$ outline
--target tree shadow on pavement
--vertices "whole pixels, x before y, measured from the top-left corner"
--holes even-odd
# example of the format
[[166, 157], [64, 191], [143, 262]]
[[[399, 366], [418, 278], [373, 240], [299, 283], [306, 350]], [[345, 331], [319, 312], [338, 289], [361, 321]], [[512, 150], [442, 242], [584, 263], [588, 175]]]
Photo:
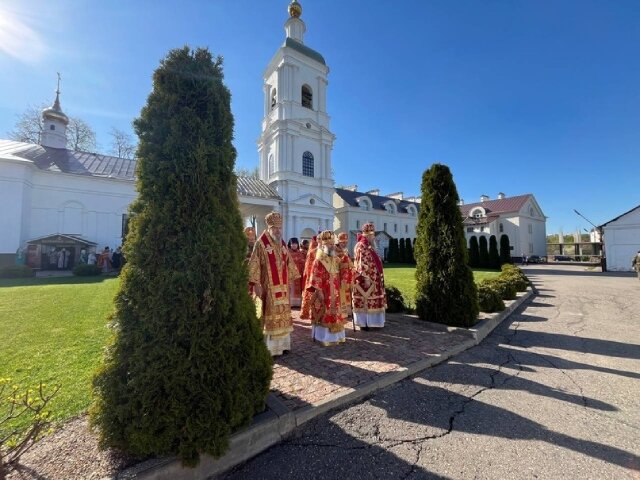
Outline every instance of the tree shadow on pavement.
[[536, 347], [542, 347], [548, 349], [566, 350], [621, 358], [636, 359], [640, 359], [640, 345], [636, 344], [576, 336], [556, 333], [544, 332], [527, 331], [526, 334], [518, 338], [518, 345], [525, 348]]
[[[547, 428], [543, 425], [506, 409], [488, 404], [474, 398], [480, 390], [469, 396], [459, 394], [448, 389], [431, 384], [433, 375], [438, 371], [436, 376], [444, 375], [449, 383], [463, 382], [460, 377], [464, 370], [455, 371], [449, 363], [442, 368], [434, 369], [411, 381], [402, 382], [402, 387], [386, 391], [370, 400], [371, 404], [385, 410], [390, 418], [425, 426], [430, 431], [435, 430], [441, 432], [437, 437], [442, 437], [454, 431], [502, 438], [512, 440], [530, 440], [548, 443], [627, 468], [640, 464], [640, 456], [612, 446], [588, 440], [580, 439]], [[492, 377], [485, 375], [487, 383], [486, 389], [491, 388]], [[402, 401], [402, 397], [416, 400], [411, 402]]]
[[415, 464], [419, 459], [419, 447], [410, 445], [391, 447], [382, 443], [375, 437], [365, 440], [352, 433], [346, 431], [330, 419], [328, 415], [324, 415], [311, 421], [286, 440], [221, 476], [219, 480], [261, 479], [268, 480], [308, 480], [312, 479], [333, 480], [358, 479], [376, 479], [385, 480], [398, 478], [409, 479], [442, 480], [447, 479]]

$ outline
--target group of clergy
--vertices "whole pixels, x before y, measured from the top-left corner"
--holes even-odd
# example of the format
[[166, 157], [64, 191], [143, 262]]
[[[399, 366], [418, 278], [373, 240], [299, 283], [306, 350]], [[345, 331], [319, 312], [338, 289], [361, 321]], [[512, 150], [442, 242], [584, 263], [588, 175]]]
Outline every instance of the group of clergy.
[[248, 227], [244, 230], [248, 241], [249, 290], [258, 305], [266, 345], [273, 357], [291, 351], [291, 334], [293, 330], [292, 307], [300, 307], [300, 318], [311, 320], [313, 340], [327, 346], [346, 342], [345, 328], [351, 314], [355, 325], [366, 331], [372, 328], [383, 328], [385, 320], [386, 300], [382, 262], [374, 247], [375, 228], [372, 223], [364, 224], [355, 247], [353, 260], [348, 251], [348, 235], [342, 232], [337, 236], [330, 230], [323, 231], [311, 239], [308, 249], [302, 248], [297, 239], [293, 237], [286, 245], [282, 237], [282, 216], [277, 212], [271, 212], [265, 217], [266, 229], [257, 239], [255, 229]]

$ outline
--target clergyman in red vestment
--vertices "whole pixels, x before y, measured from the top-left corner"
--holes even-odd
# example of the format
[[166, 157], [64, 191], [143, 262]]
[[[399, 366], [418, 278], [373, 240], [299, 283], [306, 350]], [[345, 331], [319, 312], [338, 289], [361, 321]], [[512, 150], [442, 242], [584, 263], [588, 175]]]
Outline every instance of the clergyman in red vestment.
[[355, 278], [353, 290], [353, 313], [355, 324], [366, 330], [370, 327], [380, 328], [384, 326], [385, 320], [385, 311], [387, 306], [382, 262], [374, 247], [375, 235], [375, 228], [373, 223], [366, 223], [362, 229], [362, 235], [355, 247], [354, 256], [354, 262]]
[[335, 237], [332, 231], [328, 230], [321, 233], [319, 239], [319, 246], [311, 270], [306, 289], [311, 293], [311, 307], [312, 337], [326, 346], [333, 345], [345, 342], [345, 331], [344, 326], [346, 322], [341, 301], [340, 288], [341, 284], [340, 259], [336, 254]]
[[267, 228], [257, 240], [249, 264], [249, 282], [254, 292], [262, 301], [262, 314], [263, 332], [268, 349], [272, 355], [279, 355], [291, 350], [290, 334], [293, 330], [289, 293], [289, 279], [296, 279], [300, 276], [284, 242], [281, 238], [282, 216], [277, 212], [272, 212], [265, 217]]

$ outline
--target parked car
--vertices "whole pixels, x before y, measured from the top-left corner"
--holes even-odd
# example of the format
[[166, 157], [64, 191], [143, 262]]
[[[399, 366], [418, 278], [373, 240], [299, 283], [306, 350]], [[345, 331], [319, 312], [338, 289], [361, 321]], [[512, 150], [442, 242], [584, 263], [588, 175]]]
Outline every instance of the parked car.
[[561, 261], [573, 261], [573, 258], [569, 256], [561, 255], [557, 255], [554, 257], [554, 261], [558, 262]]
[[529, 255], [531, 256], [527, 257], [527, 262], [530, 263], [545, 263], [545, 258], [537, 255]]

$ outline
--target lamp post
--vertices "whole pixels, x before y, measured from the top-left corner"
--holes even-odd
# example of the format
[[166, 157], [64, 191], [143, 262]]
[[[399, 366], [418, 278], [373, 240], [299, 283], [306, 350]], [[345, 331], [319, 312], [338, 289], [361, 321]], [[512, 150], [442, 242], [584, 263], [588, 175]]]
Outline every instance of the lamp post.
[[601, 244], [601, 268], [602, 272], [606, 272], [606, 257], [605, 252], [604, 235], [602, 227], [597, 226], [574, 208], [574, 212], [585, 220], [594, 227], [600, 236]]

